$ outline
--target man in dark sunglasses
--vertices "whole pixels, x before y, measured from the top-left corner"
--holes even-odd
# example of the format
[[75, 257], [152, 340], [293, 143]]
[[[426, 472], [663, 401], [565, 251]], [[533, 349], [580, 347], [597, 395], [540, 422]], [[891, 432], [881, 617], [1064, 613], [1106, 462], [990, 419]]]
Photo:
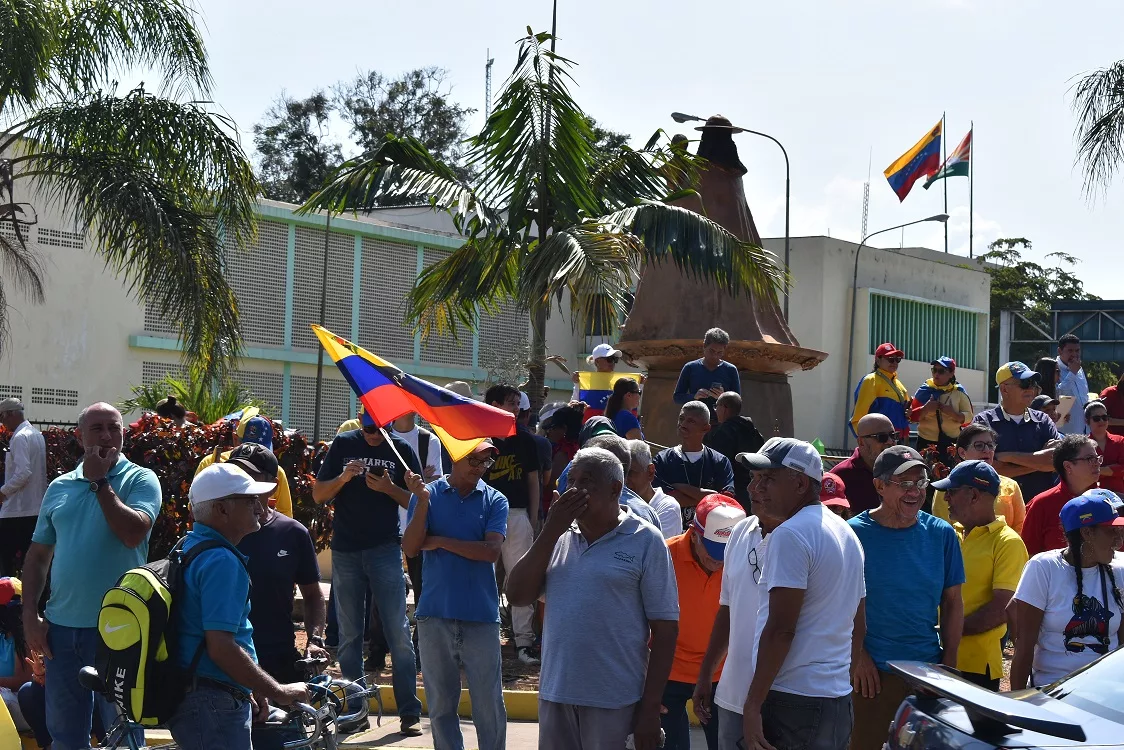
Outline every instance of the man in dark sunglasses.
[[879, 503], [879, 498], [874, 485], [872, 469], [878, 456], [887, 448], [897, 444], [898, 433], [890, 419], [883, 414], [868, 414], [859, 420], [857, 426], [858, 446], [850, 457], [836, 465], [832, 472], [843, 480], [846, 487], [846, 495], [854, 514], [877, 507]]

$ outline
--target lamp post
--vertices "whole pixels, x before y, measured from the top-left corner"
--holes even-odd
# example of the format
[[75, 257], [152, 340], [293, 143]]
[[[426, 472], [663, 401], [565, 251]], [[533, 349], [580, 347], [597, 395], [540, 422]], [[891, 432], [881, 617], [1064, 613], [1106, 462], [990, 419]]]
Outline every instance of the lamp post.
[[[781, 150], [784, 157], [786, 168], [785, 219], [784, 267], [787, 277], [790, 267], [790, 164], [788, 155], [786, 150], [779, 140], [765, 133], [736, 126], [736, 132], [745, 132], [763, 137], [775, 143]], [[671, 116], [674, 121], [681, 123], [692, 121], [706, 122], [705, 118], [677, 112], [672, 112]], [[786, 285], [784, 296], [783, 312], [786, 323], [789, 319], [789, 291]]]
[[853, 363], [856, 309], [857, 301], [857, 273], [861, 251], [868, 240], [877, 235], [925, 222], [935, 222], [946, 223], [950, 216], [944, 213], [886, 228], [869, 234], [862, 238], [856, 251], [855, 256], [853, 276], [849, 336], [847, 367], [843, 378], [845, 391], [844, 424], [842, 446], [846, 448], [848, 428], [850, 417], [850, 379]]

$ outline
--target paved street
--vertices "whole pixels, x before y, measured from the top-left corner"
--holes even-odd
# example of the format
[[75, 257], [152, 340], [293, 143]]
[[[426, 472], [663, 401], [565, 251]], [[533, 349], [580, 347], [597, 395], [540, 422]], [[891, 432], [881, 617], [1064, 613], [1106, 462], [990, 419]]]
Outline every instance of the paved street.
[[[434, 748], [433, 741], [430, 735], [428, 718], [422, 718], [423, 737], [409, 738], [397, 735], [398, 723], [396, 716], [383, 721], [382, 727], [375, 727], [370, 731], [348, 737], [342, 746], [350, 748]], [[538, 725], [534, 722], [508, 722], [507, 745], [508, 750], [535, 750], [538, 745]], [[466, 750], [477, 748], [474, 728], [470, 720], [462, 720], [461, 725], [464, 736]], [[697, 748], [706, 748], [706, 743], [701, 730], [695, 728], [692, 732], [692, 747]]]

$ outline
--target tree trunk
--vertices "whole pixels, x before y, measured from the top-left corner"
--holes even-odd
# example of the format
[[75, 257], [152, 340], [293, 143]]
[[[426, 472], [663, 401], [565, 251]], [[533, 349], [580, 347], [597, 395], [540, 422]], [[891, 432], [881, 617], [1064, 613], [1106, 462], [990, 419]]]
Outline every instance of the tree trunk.
[[546, 328], [548, 308], [544, 305], [538, 305], [530, 311], [532, 334], [528, 368], [529, 372], [528, 393], [532, 412], [537, 414], [544, 402], [544, 392], [546, 361]]

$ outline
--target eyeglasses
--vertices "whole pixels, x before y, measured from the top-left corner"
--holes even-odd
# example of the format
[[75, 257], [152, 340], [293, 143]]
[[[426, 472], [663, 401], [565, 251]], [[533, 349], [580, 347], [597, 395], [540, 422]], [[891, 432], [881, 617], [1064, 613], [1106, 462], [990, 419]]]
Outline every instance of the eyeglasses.
[[883, 357], [887, 361], [896, 364], [900, 363], [904, 359], [898, 355], [893, 357]]
[[914, 481], [908, 481], [900, 482], [892, 479], [890, 480], [886, 480], [888, 484], [892, 484], [900, 488], [906, 492], [910, 492], [914, 490], [925, 491], [931, 482], [927, 479], [922, 479]]
[[752, 569], [751, 574], [755, 584], [759, 584], [761, 579], [762, 573], [759, 561], [756, 546], [749, 549], [748, 562]]
[[974, 450], [980, 452], [990, 452], [995, 451], [997, 447], [996, 443], [988, 441], [978, 441], [970, 444], [970, 447]]
[[225, 498], [221, 498], [222, 500], [238, 502], [242, 502], [252, 507], [260, 502], [264, 502], [261, 497], [254, 495], [247, 496], [230, 496]]
[[1102, 414], [1100, 415], [1096, 415], [1089, 418], [1089, 421], [1094, 422], [1107, 422], [1110, 418], [1110, 416], [1106, 414]]
[[931, 370], [932, 373], [936, 375], [941, 375], [945, 374], [950, 371], [942, 367], [933, 367]]
[[479, 459], [470, 457], [467, 459], [470, 466], [474, 468], [483, 468], [487, 469], [492, 467], [495, 463], [495, 460], [491, 458], [483, 459]]
[[1093, 454], [1093, 455], [1080, 457], [1076, 457], [1071, 460], [1075, 462], [1080, 461], [1084, 461], [1098, 464], [1102, 463], [1102, 456]]
[[897, 441], [897, 434], [893, 432], [881, 432], [862, 436], [859, 437], [862, 439], [873, 439], [880, 443], [884, 444]]

